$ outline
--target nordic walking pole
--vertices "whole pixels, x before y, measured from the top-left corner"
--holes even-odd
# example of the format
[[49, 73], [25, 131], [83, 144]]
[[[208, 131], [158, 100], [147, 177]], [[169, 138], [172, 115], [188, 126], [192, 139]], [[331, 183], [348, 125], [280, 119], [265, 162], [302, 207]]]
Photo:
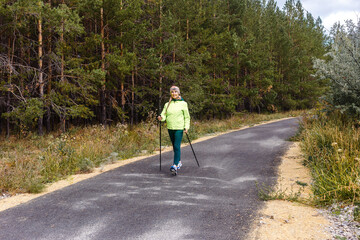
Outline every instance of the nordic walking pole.
[[[161, 95], [162, 89], [162, 77], [160, 77], [159, 93], [159, 100], [158, 105], [159, 103], [159, 107], [158, 110], [159, 108], [158, 116], [161, 116], [161, 105], [162, 93]], [[160, 127], [159, 132], [160, 148], [160, 154], [159, 158], [160, 164], [159, 162], [160, 170], [161, 172], [161, 134], [162, 136], [161, 129], [161, 121], [159, 121], [159, 125]]]
[[[162, 151], [161, 146], [162, 148], [161, 143], [162, 142], [161, 139], [162, 132], [161, 129], [162, 129], [161, 125], [161, 121], [159, 119], [159, 143], [160, 141], [159, 145], [160, 143], [160, 148], [159, 152], [160, 152], [159, 158], [160, 164], [159, 163], [160, 169], [161, 172], [161, 149]], [[159, 113], [159, 115], [158, 118], [160, 115]]]
[[160, 172], [161, 170], [161, 121], [159, 121], [160, 131], [160, 158], [159, 156], [160, 160], [159, 158], [160, 162]]
[[189, 142], [193, 153], [198, 166], [199, 168], [200, 166], [195, 153], [190, 140], [188, 135], [185, 131], [188, 140]]

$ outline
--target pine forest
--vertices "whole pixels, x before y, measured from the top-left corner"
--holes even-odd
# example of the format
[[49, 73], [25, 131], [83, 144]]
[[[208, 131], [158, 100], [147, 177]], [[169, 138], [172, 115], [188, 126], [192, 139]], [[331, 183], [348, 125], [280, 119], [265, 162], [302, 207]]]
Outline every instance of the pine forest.
[[303, 8], [300, 1], [288, 0], [283, 9], [279, 8], [274, 0], [265, 1], [253, 0], [37, 0], [0, 0], [0, 133], [7, 136], [21, 132], [32, 131], [42, 135], [47, 132], [60, 130], [65, 131], [71, 125], [101, 124], [106, 126], [117, 123], [133, 125], [157, 115], [169, 97], [169, 87], [174, 84], [180, 87], [183, 98], [188, 102], [192, 119], [226, 118], [239, 112], [265, 113], [312, 108], [323, 94], [327, 84], [326, 80], [317, 76], [313, 64], [313, 59], [324, 59], [324, 55], [328, 50], [328, 39], [320, 18], [315, 18]]

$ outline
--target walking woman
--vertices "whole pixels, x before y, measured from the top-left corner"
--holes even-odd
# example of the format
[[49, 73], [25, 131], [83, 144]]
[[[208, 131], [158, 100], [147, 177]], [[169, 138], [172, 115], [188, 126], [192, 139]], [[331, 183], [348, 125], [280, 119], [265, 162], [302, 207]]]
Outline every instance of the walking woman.
[[166, 121], [169, 135], [173, 146], [174, 156], [173, 165], [169, 168], [173, 175], [177, 175], [177, 170], [182, 166], [181, 159], [181, 148], [180, 148], [183, 135], [183, 132], [187, 133], [189, 129], [190, 125], [190, 117], [187, 103], [183, 99], [180, 94], [180, 89], [176, 86], [171, 86], [170, 91], [171, 96], [168, 103], [166, 103], [161, 114], [158, 118], [159, 121]]

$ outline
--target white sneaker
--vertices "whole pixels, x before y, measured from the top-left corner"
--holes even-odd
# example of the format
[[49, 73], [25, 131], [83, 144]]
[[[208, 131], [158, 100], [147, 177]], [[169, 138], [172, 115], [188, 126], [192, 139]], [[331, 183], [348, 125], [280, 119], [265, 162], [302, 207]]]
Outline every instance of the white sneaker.
[[180, 160], [177, 166], [177, 170], [179, 170], [180, 169], [182, 165], [181, 161]]
[[170, 168], [170, 172], [174, 175], [178, 174], [177, 173], [177, 166], [176, 165], [172, 165]]

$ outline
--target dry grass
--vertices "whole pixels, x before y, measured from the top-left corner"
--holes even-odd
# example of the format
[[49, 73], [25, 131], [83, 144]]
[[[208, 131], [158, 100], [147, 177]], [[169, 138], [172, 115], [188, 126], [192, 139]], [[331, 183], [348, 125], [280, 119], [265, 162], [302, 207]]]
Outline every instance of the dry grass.
[[356, 202], [360, 202], [360, 130], [356, 125], [356, 123], [351, 121], [342, 119], [341, 114], [335, 113], [328, 115], [318, 112], [315, 119], [312, 115], [304, 117], [303, 123], [302, 142], [302, 147], [306, 155], [307, 163], [311, 169], [314, 180], [313, 189], [315, 195], [320, 203], [326, 204], [335, 201]]
[[[42, 191], [46, 183], [57, 181], [71, 174], [91, 172], [94, 167], [120, 160], [153, 152], [159, 149], [159, 128], [153, 115], [149, 120], [131, 128], [129, 126], [120, 124], [105, 128], [100, 125], [80, 128], [78, 127], [70, 129], [66, 134], [51, 134], [41, 137], [34, 135], [30, 135], [22, 139], [18, 139], [14, 136], [9, 139], [0, 139], [0, 192], [6, 192], [11, 194], [23, 192], [32, 192], [34, 193]], [[193, 121], [189, 134], [192, 140], [210, 133], [216, 133], [238, 128], [244, 126], [251, 125], [265, 121], [292, 116], [299, 116], [301, 111], [263, 115], [259, 114], [241, 114], [225, 120]], [[167, 135], [166, 127], [163, 124], [162, 139], [162, 145], [171, 145], [170, 141]]]

